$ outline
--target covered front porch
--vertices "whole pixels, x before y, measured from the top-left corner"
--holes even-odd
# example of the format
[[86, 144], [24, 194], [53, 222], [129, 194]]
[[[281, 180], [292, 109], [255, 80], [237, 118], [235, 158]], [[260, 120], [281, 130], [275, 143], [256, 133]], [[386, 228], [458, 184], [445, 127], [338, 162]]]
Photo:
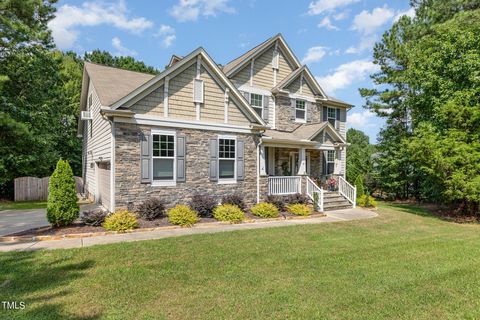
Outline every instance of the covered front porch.
[[314, 200], [314, 193], [318, 193], [321, 210], [325, 192], [337, 191], [355, 206], [355, 188], [345, 180], [345, 158], [347, 144], [341, 135], [328, 123], [320, 124], [303, 126], [303, 131], [298, 129], [292, 132], [282, 132], [274, 130], [267, 130], [262, 138], [259, 150], [259, 174], [264, 186], [262, 192], [264, 196], [271, 195], [286, 195], [299, 193], [307, 195], [310, 199]]

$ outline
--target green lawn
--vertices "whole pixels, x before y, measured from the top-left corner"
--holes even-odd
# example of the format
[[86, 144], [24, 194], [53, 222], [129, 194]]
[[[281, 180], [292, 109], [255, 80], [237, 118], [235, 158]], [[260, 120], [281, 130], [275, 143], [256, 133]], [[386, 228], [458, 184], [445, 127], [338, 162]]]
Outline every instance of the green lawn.
[[410, 207], [382, 204], [378, 212], [380, 216], [369, 220], [188, 236], [160, 240], [126, 243], [68, 250], [0, 254], [0, 300], [26, 301], [26, 309], [22, 311], [0, 311], [0, 318], [19, 319], [55, 319], [59, 318], [84, 319], [320, 319], [480, 319], [480, 226], [449, 223], [427, 215], [424, 211]]
[[47, 206], [47, 201], [25, 201], [19, 202], [7, 201], [4, 201], [0, 202], [0, 211], [3, 210], [26, 210], [33, 209], [46, 208]]

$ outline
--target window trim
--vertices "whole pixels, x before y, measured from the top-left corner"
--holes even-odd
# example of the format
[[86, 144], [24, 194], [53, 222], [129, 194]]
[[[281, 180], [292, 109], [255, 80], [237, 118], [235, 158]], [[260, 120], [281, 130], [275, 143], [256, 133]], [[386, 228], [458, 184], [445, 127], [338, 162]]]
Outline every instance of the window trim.
[[[327, 110], [327, 120], [325, 120], [331, 124], [329, 120], [332, 119], [334, 120], [334, 124], [332, 125], [336, 130], [336, 125], [335, 125], [337, 120], [336, 118], [337, 108], [333, 107], [329, 107], [328, 105]], [[334, 117], [330, 117], [330, 110], [334, 110]]]
[[264, 104], [264, 95], [257, 93], [249, 92], [249, 102], [251, 106], [254, 110], [255, 112], [255, 109], [259, 109], [260, 107], [258, 106], [254, 106], [252, 103], [252, 96], [255, 95], [259, 96], [261, 97], [260, 101], [261, 101], [261, 113], [259, 116], [263, 119], [265, 107]]
[[[237, 183], [237, 152], [238, 150], [237, 137], [232, 135], [219, 135], [217, 138], [217, 180], [218, 184], [233, 184]], [[220, 158], [220, 139], [233, 140], [234, 140], [235, 150], [235, 155], [233, 159], [234, 163], [234, 177], [232, 178], [220, 178], [220, 160], [231, 160], [231, 158]]]
[[[335, 172], [335, 166], [336, 154], [336, 150], [327, 150], [326, 161], [326, 165], [327, 175], [334, 174]], [[334, 167], [332, 173], [328, 173], [328, 165], [333, 163], [333, 164]], [[329, 159], [329, 153], [332, 152], [333, 152], [333, 159], [331, 162]]]
[[[151, 186], [176, 186], [177, 174], [177, 140], [176, 131], [172, 130], [161, 130], [155, 129], [151, 131], [151, 136], [152, 136], [150, 144], [151, 152], [151, 157], [150, 155], [151, 162], [150, 167], [151, 165]], [[154, 157], [153, 152], [153, 135], [168, 135], [174, 137], [174, 154], [173, 158], [171, 157], [162, 157], [160, 156]], [[154, 180], [153, 176], [153, 165], [154, 159], [173, 159], [173, 180]]]
[[[307, 121], [307, 101], [303, 99], [295, 99], [295, 122], [302, 123], [306, 123]], [[304, 111], [304, 118], [298, 118], [297, 115], [297, 110]], [[300, 101], [304, 103], [304, 109], [297, 108], [297, 102], [299, 102]]]

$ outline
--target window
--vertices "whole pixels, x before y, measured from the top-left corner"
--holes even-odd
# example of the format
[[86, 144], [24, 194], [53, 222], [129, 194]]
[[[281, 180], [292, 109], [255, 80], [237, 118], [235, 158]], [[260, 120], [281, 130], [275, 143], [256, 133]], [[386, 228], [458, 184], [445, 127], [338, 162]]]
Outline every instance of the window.
[[295, 106], [295, 115], [296, 121], [306, 122], [306, 110], [305, 101], [303, 100], [298, 100], [297, 98]]
[[326, 161], [327, 165], [327, 174], [332, 174], [334, 173], [335, 161], [335, 151], [333, 150], [328, 150], [327, 153], [327, 157]]
[[263, 109], [263, 96], [259, 94], [250, 93], [250, 103], [256, 112], [260, 117], [262, 117]]
[[175, 138], [173, 134], [153, 134], [153, 153], [152, 158], [153, 168], [153, 181], [174, 181], [174, 172], [175, 150]]
[[236, 156], [235, 147], [236, 143], [235, 139], [228, 139], [220, 138], [219, 141], [219, 171], [218, 169], [219, 175], [219, 179], [235, 179], [235, 162]]
[[334, 128], [336, 128], [335, 124], [336, 120], [336, 108], [332, 108], [328, 107], [328, 112], [327, 116], [328, 120]]

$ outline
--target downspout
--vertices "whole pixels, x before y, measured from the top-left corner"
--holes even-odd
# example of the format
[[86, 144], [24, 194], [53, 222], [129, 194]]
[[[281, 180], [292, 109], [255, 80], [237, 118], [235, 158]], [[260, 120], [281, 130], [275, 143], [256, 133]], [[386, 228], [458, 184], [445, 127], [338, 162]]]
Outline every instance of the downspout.
[[110, 174], [110, 211], [113, 212], [115, 211], [115, 157], [115, 124], [113, 116], [109, 121], [111, 125], [111, 153]]

